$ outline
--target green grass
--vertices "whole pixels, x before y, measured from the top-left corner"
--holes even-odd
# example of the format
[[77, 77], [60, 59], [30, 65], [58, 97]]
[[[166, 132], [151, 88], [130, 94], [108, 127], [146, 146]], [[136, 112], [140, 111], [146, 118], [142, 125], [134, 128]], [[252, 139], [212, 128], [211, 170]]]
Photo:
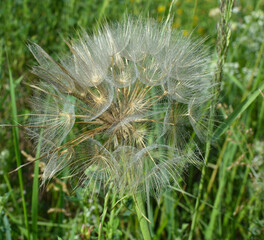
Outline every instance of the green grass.
[[[24, 163], [28, 162], [27, 156], [39, 157], [40, 144], [36, 150], [22, 128], [0, 127], [0, 239], [84, 239], [97, 239], [99, 232], [101, 239], [143, 239], [137, 217], [143, 214], [151, 220], [151, 224], [142, 223], [141, 229], [148, 228], [152, 239], [264, 239], [264, 233], [264, 189], [263, 185], [264, 177], [264, 98], [261, 94], [264, 90], [263, 80], [264, 76], [264, 30], [256, 23], [264, 21], [264, 17], [253, 18], [253, 11], [262, 11], [263, 16], [264, 0], [246, 1], [235, 1], [235, 10], [231, 16], [226, 12], [224, 26], [224, 38], [219, 42], [217, 36], [216, 26], [221, 20], [220, 16], [209, 16], [210, 11], [218, 6], [218, 1], [210, 0], [177, 0], [171, 8], [171, 13], [174, 17], [173, 26], [188, 32], [194, 29], [194, 36], [209, 36], [206, 44], [210, 46], [213, 54], [212, 62], [219, 68], [224, 64], [224, 70], [220, 79], [221, 83], [214, 115], [216, 123], [212, 130], [212, 142], [198, 144], [206, 161], [201, 170], [191, 167], [181, 181], [181, 189], [176, 186], [162, 196], [158, 202], [147, 197], [146, 209], [139, 211], [135, 213], [133, 199], [128, 198], [118, 201], [118, 194], [114, 191], [96, 193], [92, 197], [87, 189], [78, 189], [74, 191], [66, 180], [55, 179], [50, 181], [45, 188], [39, 188], [39, 177], [43, 171], [41, 162], [34, 162], [12, 174], [8, 173]], [[57, 1], [29, 1], [7, 0], [0, 3], [0, 124], [13, 124], [22, 123], [26, 118], [19, 115], [31, 112], [28, 100], [33, 92], [24, 82], [30, 83], [35, 78], [29, 73], [30, 67], [36, 64], [26, 45], [28, 41], [36, 42], [55, 58], [57, 53], [67, 51], [63, 38], [76, 37], [81, 26], [89, 32], [106, 20], [121, 20], [126, 14], [150, 16], [156, 19], [166, 19], [170, 6], [170, 1], [117, 0], [91, 1], [79, 0]], [[224, 48], [226, 42], [230, 43], [228, 49]], [[249, 20], [245, 21], [245, 16], [250, 16]], [[223, 48], [219, 52], [220, 42]], [[22, 150], [28, 155], [21, 154]], [[227, 31], [229, 25], [231, 32]]]
[[[16, 100], [15, 91], [15, 87], [10, 66], [9, 65], [8, 57], [7, 56], [7, 61], [9, 73], [10, 94], [11, 98], [11, 106], [13, 122], [16, 125], [18, 122], [17, 111]], [[20, 168], [17, 172], [19, 180], [19, 184], [22, 201], [23, 212], [24, 216], [24, 221], [25, 227], [27, 230], [27, 238], [30, 238], [30, 232], [28, 220], [26, 203], [24, 195], [24, 187], [22, 174], [22, 170]], [[13, 133], [14, 147], [17, 167], [21, 166], [21, 159], [19, 143], [19, 131], [18, 127], [13, 127]]]

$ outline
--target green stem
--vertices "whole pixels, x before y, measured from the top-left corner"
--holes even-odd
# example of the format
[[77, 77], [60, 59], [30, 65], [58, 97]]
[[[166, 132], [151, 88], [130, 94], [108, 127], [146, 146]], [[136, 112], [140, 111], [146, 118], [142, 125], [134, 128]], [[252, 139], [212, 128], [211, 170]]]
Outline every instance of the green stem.
[[102, 232], [103, 226], [107, 211], [108, 207], [107, 208], [110, 193], [111, 187], [111, 185], [109, 189], [109, 190], [106, 195], [105, 198], [103, 211], [101, 221], [99, 227], [98, 238], [99, 240], [102, 239]]
[[19, 209], [19, 207], [14, 195], [14, 191], [12, 189], [10, 182], [8, 178], [8, 176], [5, 172], [3, 176], [7, 186], [8, 190], [8, 191], [11, 195], [12, 200], [15, 207], [17, 211], [17, 212], [21, 213], [21, 209]]
[[135, 206], [137, 214], [137, 215], [140, 225], [141, 230], [144, 240], [151, 240], [151, 237], [149, 229], [148, 223], [145, 216], [146, 216], [146, 213], [143, 200], [141, 195], [142, 194], [138, 193], [134, 195]]
[[191, 19], [193, 19], [192, 23], [191, 27], [192, 26], [193, 29], [195, 26], [195, 20], [194, 20], [197, 8], [198, 0], [195, 0], [195, 2], [193, 12], [193, 18]]
[[109, 222], [111, 227], [110, 230], [108, 239], [113, 239], [113, 230], [115, 229], [113, 229], [115, 213], [115, 208], [114, 208], [116, 201], [116, 195], [117, 193], [115, 188], [113, 188], [113, 191], [112, 202], [111, 206], [112, 210], [111, 208], [110, 218]]

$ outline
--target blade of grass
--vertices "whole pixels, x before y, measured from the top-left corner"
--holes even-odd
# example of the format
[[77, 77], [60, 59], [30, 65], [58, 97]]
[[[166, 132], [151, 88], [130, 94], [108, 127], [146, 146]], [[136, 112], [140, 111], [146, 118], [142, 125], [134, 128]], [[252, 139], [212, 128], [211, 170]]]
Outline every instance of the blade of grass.
[[[233, 204], [238, 201], [236, 201], [238, 194], [237, 196], [236, 189], [234, 193], [233, 190], [235, 185], [236, 187], [235, 178], [236, 177], [238, 177], [237, 171], [239, 167], [241, 167], [238, 163], [242, 156], [243, 161], [244, 161], [248, 162], [249, 160], [246, 153], [251, 152], [248, 145], [247, 147], [244, 145], [247, 145], [247, 141], [245, 135], [236, 128], [232, 128], [232, 137], [233, 141], [235, 141], [238, 147], [238, 149], [237, 153], [241, 153], [243, 155], [238, 154], [240, 155], [238, 159], [233, 159], [233, 161], [226, 171], [228, 171], [228, 178], [229, 176], [228, 183], [226, 189], [225, 198], [223, 202], [224, 202], [225, 206], [225, 212], [226, 210], [223, 220], [223, 228], [227, 230], [228, 228], [228, 239], [229, 239], [233, 238], [229, 235], [232, 234], [236, 235], [235, 234], [234, 228], [233, 224], [237, 222], [232, 219], [234, 211], [237, 207]], [[232, 172], [230, 171], [232, 168]], [[229, 143], [232, 144], [234, 143]]]
[[103, 17], [108, 6], [110, 1], [108, 0], [104, 0], [101, 7], [99, 12], [98, 17], [96, 28], [98, 29], [99, 28]]
[[145, 217], [146, 216], [145, 205], [144, 207], [144, 202], [140, 193], [136, 193], [133, 197], [134, 197], [135, 206], [137, 215], [141, 230], [141, 232], [143, 236], [144, 240], [150, 240], [151, 238], [151, 236], [149, 228], [149, 224]]
[[245, 90], [245, 88], [237, 78], [233, 75], [229, 73], [226, 73], [226, 74], [231, 81], [235, 84], [236, 84], [237, 87], [244, 92]]
[[214, 203], [214, 207], [210, 217], [210, 221], [205, 233], [205, 239], [209, 240], [213, 239], [213, 234], [215, 230], [214, 228], [219, 212], [221, 206], [221, 202], [225, 188], [225, 187], [227, 180], [227, 171], [228, 163], [232, 162], [232, 161], [237, 150], [237, 146], [235, 144], [231, 143], [227, 148], [227, 149], [224, 156], [220, 174], [220, 181], [216, 196], [215, 202]]
[[262, 84], [262, 85], [259, 89], [255, 91], [251, 94], [241, 103], [239, 105], [229, 116], [226, 120], [226, 121], [221, 124], [216, 130], [213, 135], [213, 140], [217, 140], [220, 136], [226, 132], [226, 131], [241, 114], [255, 101], [258, 96], [259, 96], [260, 92], [259, 90], [263, 91], [264, 89], [264, 84]]
[[[16, 101], [15, 91], [15, 87], [12, 75], [12, 72], [8, 62], [9, 79], [10, 85], [11, 104], [12, 112], [12, 117], [15, 124], [18, 122], [17, 112]], [[22, 201], [23, 210], [24, 216], [25, 227], [27, 230], [27, 238], [30, 239], [30, 233], [28, 221], [26, 205], [24, 192], [24, 188], [22, 176], [22, 171], [20, 168], [17, 172], [18, 174], [20, 190]], [[13, 134], [14, 146], [16, 158], [17, 166], [18, 168], [21, 164], [21, 159], [19, 147], [19, 134], [18, 127], [14, 127], [12, 128]], [[7, 62], [8, 60], [8, 55], [7, 57]]]
[[[250, 90], [255, 78], [254, 76], [261, 62], [263, 56], [264, 50], [264, 39], [261, 46], [261, 47], [258, 53], [257, 58], [255, 62], [254, 67], [252, 72], [248, 83], [247, 88], [248, 92]], [[245, 98], [247, 94], [247, 92], [246, 90], [243, 96], [243, 98]]]
[[7, 172], [6, 174], [5, 172], [3, 176], [7, 186], [9, 192], [11, 196], [12, 201], [17, 211], [17, 212], [21, 214], [21, 210], [20, 210], [17, 202], [15, 198], [14, 192], [12, 188], [9, 180]]
[[198, 0], [195, 0], [193, 11], [192, 21], [191, 28], [191, 29], [195, 27], [195, 16], [197, 9]]
[[3, 219], [4, 221], [4, 226], [6, 238], [6, 240], [12, 240], [11, 233], [11, 229], [9, 221], [7, 215], [5, 215]]
[[75, 239], [75, 235], [78, 231], [78, 226], [77, 222], [78, 218], [77, 216], [79, 215], [79, 208], [76, 213], [76, 217], [75, 218], [71, 229], [71, 233], [69, 239], [69, 240], [73, 240]]
[[207, 189], [203, 198], [204, 198], [204, 201], [201, 201], [202, 204], [200, 205], [199, 210], [199, 216], [201, 215], [205, 207], [205, 202], [207, 202], [210, 193], [213, 188], [215, 179], [218, 171], [219, 167], [222, 163], [223, 156], [229, 143], [228, 139], [227, 137], [224, 143], [218, 158], [215, 168], [212, 173], [208, 184], [207, 187]]
[[104, 237], [102, 235], [103, 227], [105, 218], [107, 213], [108, 207], [107, 207], [110, 195], [111, 189], [112, 189], [112, 185], [110, 185], [110, 187], [105, 197], [104, 205], [103, 210], [103, 211], [100, 224], [99, 225], [98, 239], [101, 240], [99, 239], [104, 239]]
[[109, 231], [109, 234], [108, 239], [113, 239], [114, 231], [113, 233], [114, 228], [113, 230], [114, 222], [114, 218], [116, 213], [115, 212], [115, 207], [114, 207], [116, 203], [117, 192], [115, 188], [113, 188], [112, 200], [111, 207], [112, 208], [110, 213], [109, 224], [111, 227]]
[[[193, 237], [195, 230], [197, 220], [198, 216], [201, 199], [204, 186], [204, 184], [206, 173], [206, 167], [208, 163], [210, 151], [211, 142], [211, 138], [213, 129], [213, 117], [215, 109], [213, 104], [213, 105], [210, 109], [209, 123], [208, 127], [209, 126], [205, 149], [205, 153], [204, 164], [202, 168], [201, 178], [200, 181], [198, 189], [198, 194], [195, 205], [193, 214], [191, 228], [188, 239], [190, 240], [194, 238]], [[216, 100], [216, 95], [214, 99], [213, 98], [213, 102], [214, 104]]]
[[203, 190], [205, 178], [206, 168], [206, 164], [207, 166], [210, 150], [210, 146], [211, 142], [209, 141], [207, 141], [206, 144], [205, 162], [205, 163], [202, 169], [201, 178], [198, 191], [198, 194], [195, 205], [194, 212], [192, 219], [191, 229], [190, 231], [189, 238], [187, 239], [192, 240], [193, 238], [193, 237], [195, 229], [197, 218], [199, 205], [200, 205], [201, 198]]

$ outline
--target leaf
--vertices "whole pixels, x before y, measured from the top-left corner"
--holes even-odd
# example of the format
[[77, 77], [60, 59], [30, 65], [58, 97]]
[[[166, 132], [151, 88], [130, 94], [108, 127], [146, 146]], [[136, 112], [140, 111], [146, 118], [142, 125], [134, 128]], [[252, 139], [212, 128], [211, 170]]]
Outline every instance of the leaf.
[[245, 91], [245, 88], [241, 83], [236, 77], [229, 73], [226, 73], [226, 74], [232, 82], [236, 84], [236, 86], [242, 90], [243, 91]]
[[3, 219], [4, 221], [5, 232], [6, 238], [7, 240], [11, 240], [12, 239], [11, 236], [11, 227], [7, 216], [5, 215]]
[[217, 128], [212, 137], [213, 141], [218, 139], [221, 135], [225, 133], [226, 131], [241, 114], [253, 103], [258, 96], [259, 96], [260, 92], [264, 90], [264, 83], [260, 88], [248, 96], [244, 101], [240, 103], [236, 109], [232, 112], [226, 120], [225, 122], [224, 122]]

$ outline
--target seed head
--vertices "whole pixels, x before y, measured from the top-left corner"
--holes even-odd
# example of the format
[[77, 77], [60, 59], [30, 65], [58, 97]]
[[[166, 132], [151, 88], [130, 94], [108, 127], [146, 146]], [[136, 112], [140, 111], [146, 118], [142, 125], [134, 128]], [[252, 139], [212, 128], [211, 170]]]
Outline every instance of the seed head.
[[207, 132], [206, 113], [203, 106], [211, 107], [209, 103], [214, 85], [208, 66], [209, 59], [208, 52], [203, 46], [203, 40], [184, 37], [182, 33], [172, 30], [170, 23], [158, 23], [150, 19], [145, 20], [128, 18], [125, 22], [103, 25], [99, 31], [90, 36], [83, 30], [78, 39], [66, 43], [71, 51], [68, 55], [60, 57], [58, 61], [53, 60], [41, 47], [34, 43], [28, 47], [40, 65], [33, 67], [32, 72], [40, 78], [39, 84], [33, 86], [37, 92], [32, 100], [33, 112], [27, 125], [30, 134], [37, 144], [41, 140], [41, 154], [46, 160], [46, 167], [42, 177], [44, 182], [67, 167], [70, 172], [69, 178], [73, 178], [77, 185], [84, 184], [95, 186], [107, 186], [111, 183], [123, 193], [133, 193], [143, 190], [158, 196], [161, 190], [170, 185], [176, 183], [180, 174], [185, 168], [186, 164], [199, 164], [198, 158], [194, 152], [190, 150], [190, 133], [194, 130], [199, 138], [203, 139]]

